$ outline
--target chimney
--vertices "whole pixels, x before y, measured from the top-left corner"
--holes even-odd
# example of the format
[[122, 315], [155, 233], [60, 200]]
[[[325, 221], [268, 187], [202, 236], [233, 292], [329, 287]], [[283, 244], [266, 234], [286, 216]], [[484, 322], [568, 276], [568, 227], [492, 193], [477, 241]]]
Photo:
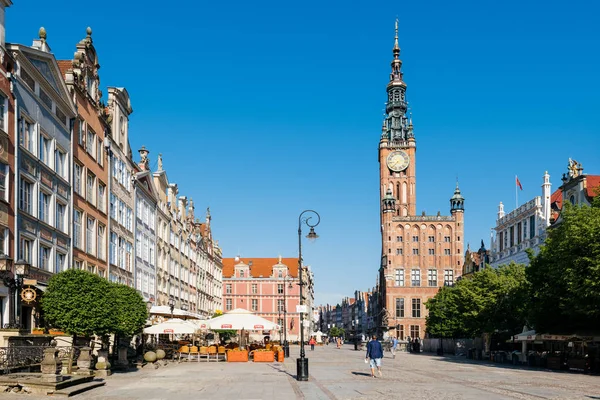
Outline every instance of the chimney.
[[178, 205], [179, 211], [183, 220], [187, 219], [186, 218], [187, 210], [186, 212], [187, 204], [187, 197], [185, 196], [180, 196], [179, 198]]

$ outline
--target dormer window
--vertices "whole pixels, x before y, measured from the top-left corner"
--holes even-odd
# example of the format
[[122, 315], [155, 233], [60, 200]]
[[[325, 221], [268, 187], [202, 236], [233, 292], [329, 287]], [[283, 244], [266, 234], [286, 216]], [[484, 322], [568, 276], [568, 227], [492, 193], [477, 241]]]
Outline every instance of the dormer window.
[[575, 196], [573, 195], [571, 195], [569, 200], [572, 205], [575, 205]]
[[282, 270], [278, 270], [278, 276], [279, 278], [283, 278], [283, 272]]
[[240, 270], [239, 272], [239, 276], [240, 278], [244, 278], [245, 276], [244, 270]]

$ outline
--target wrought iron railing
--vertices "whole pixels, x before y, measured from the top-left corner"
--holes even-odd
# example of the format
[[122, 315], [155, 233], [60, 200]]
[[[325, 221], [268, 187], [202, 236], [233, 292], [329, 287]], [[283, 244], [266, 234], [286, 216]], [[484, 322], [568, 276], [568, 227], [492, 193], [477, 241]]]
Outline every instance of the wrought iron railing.
[[[32, 345], [28, 346], [20, 346], [0, 347], [0, 370], [7, 374], [12, 370], [20, 368], [31, 367], [40, 364], [44, 356], [44, 349], [50, 346], [39, 346]], [[58, 358], [65, 363], [77, 361], [80, 351], [80, 347], [64, 346], [59, 346], [55, 348], [58, 350]]]

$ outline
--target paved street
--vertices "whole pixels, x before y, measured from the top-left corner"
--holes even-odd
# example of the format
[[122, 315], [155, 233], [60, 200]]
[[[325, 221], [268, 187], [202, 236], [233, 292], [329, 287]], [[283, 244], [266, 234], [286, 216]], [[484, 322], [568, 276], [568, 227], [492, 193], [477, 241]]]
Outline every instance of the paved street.
[[[312, 353], [307, 346], [307, 355], [310, 359], [310, 381], [298, 383], [294, 378], [298, 347], [292, 347], [292, 357], [283, 364], [223, 363], [208, 362], [174, 364], [156, 369], [147, 368], [136, 373], [116, 374], [109, 378], [106, 386], [76, 397], [80, 399], [110, 400], [115, 399], [177, 400], [186, 399], [311, 399], [475, 399], [479, 400], [514, 399], [531, 400], [546, 399], [600, 399], [600, 377], [577, 374], [521, 369], [493, 364], [483, 364], [452, 357], [442, 358], [430, 355], [415, 355], [400, 353], [393, 360], [387, 352], [384, 361], [384, 378], [371, 378], [367, 365], [363, 362], [364, 352], [353, 351], [353, 347], [347, 345], [339, 350], [332, 345], [317, 348]], [[4, 395], [3, 398], [20, 398], [36, 399], [40, 397], [18, 395]]]

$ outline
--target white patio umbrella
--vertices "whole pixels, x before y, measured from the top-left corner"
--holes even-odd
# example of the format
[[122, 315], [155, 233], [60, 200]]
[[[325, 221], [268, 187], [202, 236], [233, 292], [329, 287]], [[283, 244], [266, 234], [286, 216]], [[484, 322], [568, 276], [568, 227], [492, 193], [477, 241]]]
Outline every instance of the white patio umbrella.
[[198, 328], [193, 324], [183, 320], [179, 319], [171, 319], [167, 321], [145, 328], [143, 332], [146, 334], [194, 334]]
[[214, 329], [248, 330], [258, 330], [263, 331], [278, 330], [280, 329], [279, 325], [271, 321], [256, 315], [249, 311], [244, 309], [239, 308], [228, 312], [218, 317], [216, 317], [206, 321], [209, 328]]

